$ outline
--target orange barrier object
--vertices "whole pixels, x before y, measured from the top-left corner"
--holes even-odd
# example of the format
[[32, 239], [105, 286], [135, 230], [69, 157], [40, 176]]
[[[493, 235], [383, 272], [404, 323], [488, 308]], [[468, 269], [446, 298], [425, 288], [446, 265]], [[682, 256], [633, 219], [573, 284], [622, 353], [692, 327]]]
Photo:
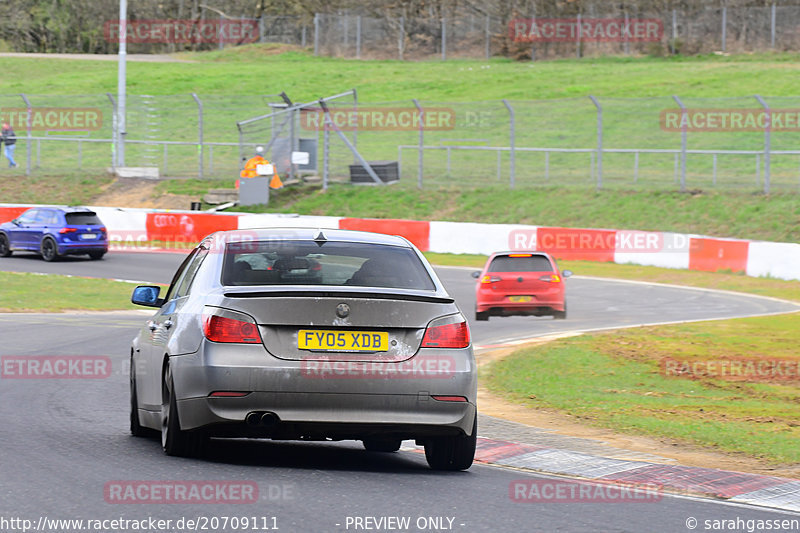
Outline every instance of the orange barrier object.
[[374, 219], [344, 218], [339, 221], [339, 229], [366, 231], [392, 235], [399, 235], [409, 240], [422, 251], [427, 251], [429, 248], [429, 242], [430, 226], [428, 221], [417, 221], [397, 219]]
[[692, 238], [690, 245], [689, 269], [714, 272], [721, 270], [730, 270], [735, 272], [746, 271], [749, 247], [749, 242], [706, 238]]
[[146, 225], [148, 240], [153, 240], [169, 242], [192, 242], [196, 243], [209, 234], [218, 231], [238, 229], [238, 216], [222, 215], [207, 213], [147, 213]]

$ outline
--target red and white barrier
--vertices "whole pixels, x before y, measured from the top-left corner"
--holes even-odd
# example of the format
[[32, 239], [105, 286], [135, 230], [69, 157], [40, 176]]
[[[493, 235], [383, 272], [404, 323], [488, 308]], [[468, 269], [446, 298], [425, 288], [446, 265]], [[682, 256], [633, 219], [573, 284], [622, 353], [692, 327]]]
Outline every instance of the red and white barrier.
[[[781, 279], [800, 280], [800, 244], [724, 239], [676, 233], [605, 229], [548, 227], [542, 226], [354, 218], [276, 214], [213, 213], [193, 211], [178, 211], [93, 207], [108, 228], [110, 239], [119, 243], [118, 248], [141, 245], [146, 242], [160, 241], [166, 244], [197, 242], [213, 231], [267, 227], [309, 228], [358, 230], [403, 236], [423, 251], [445, 253], [486, 255], [503, 250], [532, 250], [545, 251], [560, 259], [577, 259], [706, 271], [724, 271], [743, 272], [750, 276], [769, 276]], [[0, 222], [6, 222], [18, 216], [32, 205], [0, 204]]]

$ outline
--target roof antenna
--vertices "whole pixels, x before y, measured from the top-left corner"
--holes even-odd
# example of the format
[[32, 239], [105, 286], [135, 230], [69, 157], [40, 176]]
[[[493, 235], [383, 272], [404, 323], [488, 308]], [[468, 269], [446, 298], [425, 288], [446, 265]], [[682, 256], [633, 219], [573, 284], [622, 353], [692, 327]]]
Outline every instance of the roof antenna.
[[314, 243], [315, 241], [320, 248], [323, 245], [327, 242], [327, 239], [324, 234], [321, 228], [318, 230], [318, 234], [314, 239]]

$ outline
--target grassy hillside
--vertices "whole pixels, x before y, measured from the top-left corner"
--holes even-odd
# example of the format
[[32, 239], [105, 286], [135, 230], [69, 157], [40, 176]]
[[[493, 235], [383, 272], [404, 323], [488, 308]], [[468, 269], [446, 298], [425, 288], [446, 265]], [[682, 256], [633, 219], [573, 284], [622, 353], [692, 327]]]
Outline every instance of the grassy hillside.
[[[311, 99], [358, 86], [362, 101], [398, 101], [416, 97], [425, 100], [458, 101], [508, 99], [546, 99], [589, 95], [627, 97], [664, 96], [679, 94], [686, 96], [740, 96], [760, 93], [777, 96], [797, 94], [798, 55], [791, 53], [661, 58], [618, 57], [529, 63], [497, 58], [490, 61], [464, 60], [437, 62], [366, 61], [315, 56], [304, 50], [284, 52], [285, 47], [273, 45], [251, 45], [220, 51], [177, 56], [191, 62], [171, 63], [128, 62], [128, 89], [129, 94], [275, 94], [284, 90], [301, 99]], [[116, 91], [116, 62], [100, 61], [0, 58], [0, 94], [95, 94]], [[764, 86], [764, 79], [769, 79], [769, 87]]]

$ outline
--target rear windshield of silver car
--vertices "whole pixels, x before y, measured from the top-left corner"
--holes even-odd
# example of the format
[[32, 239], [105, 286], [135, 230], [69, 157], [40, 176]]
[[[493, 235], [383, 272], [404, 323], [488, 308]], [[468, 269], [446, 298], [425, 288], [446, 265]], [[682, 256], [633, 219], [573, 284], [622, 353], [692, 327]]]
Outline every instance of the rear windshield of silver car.
[[227, 286], [294, 285], [350, 286], [423, 290], [435, 290], [435, 285], [422, 262], [415, 252], [409, 248], [379, 244], [327, 241], [274, 240], [237, 243], [228, 243], [223, 264], [222, 283]]
[[529, 255], [522, 254], [518, 256], [499, 256], [495, 257], [489, 267], [488, 272], [549, 272], [553, 271], [553, 267], [547, 257], [535, 254]]

